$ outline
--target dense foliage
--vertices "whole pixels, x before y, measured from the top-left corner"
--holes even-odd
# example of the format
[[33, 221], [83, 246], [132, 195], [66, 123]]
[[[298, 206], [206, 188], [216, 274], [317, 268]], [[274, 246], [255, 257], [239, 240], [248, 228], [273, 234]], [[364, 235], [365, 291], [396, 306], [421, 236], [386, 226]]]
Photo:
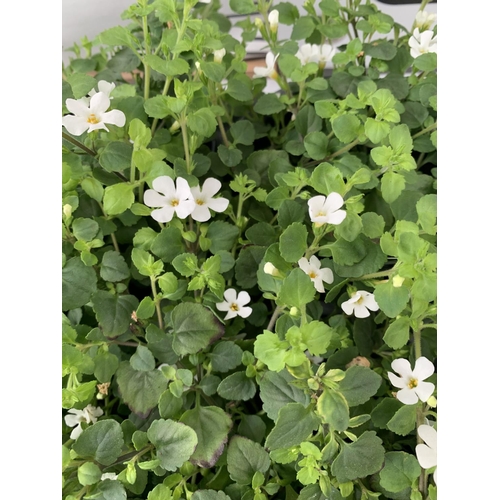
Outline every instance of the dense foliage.
[[[230, 0], [230, 6], [239, 16], [240, 39], [230, 36], [231, 20], [218, 13], [219, 1], [197, 3], [193, 0], [140, 0], [122, 14], [131, 24], [105, 30], [94, 42], [84, 40], [63, 73], [63, 499], [150, 500], [436, 499], [436, 388], [436, 38], [423, 3], [410, 32], [366, 0], [306, 0], [304, 16], [289, 2]], [[260, 34], [270, 47], [265, 65], [248, 72], [245, 45]], [[290, 40], [279, 37], [284, 26], [292, 26]]]

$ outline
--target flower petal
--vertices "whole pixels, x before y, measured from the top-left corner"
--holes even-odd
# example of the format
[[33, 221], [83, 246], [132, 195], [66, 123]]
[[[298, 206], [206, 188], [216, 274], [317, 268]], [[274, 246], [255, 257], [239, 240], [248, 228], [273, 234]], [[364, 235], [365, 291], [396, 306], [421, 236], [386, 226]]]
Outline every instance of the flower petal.
[[311, 280], [312, 280], [316, 290], [321, 293], [324, 293], [325, 291], [321, 277], [318, 275], [317, 274], [316, 278], [311, 278]]
[[190, 215], [196, 221], [200, 222], [204, 222], [209, 220], [211, 216], [209, 209], [207, 205], [199, 205], [195, 203], [194, 208]]
[[68, 110], [72, 113], [77, 116], [85, 117], [86, 118], [90, 113], [89, 107], [84, 100], [78, 99], [79, 100], [68, 98], [65, 102]]
[[231, 288], [230, 288], [226, 290], [225, 291], [223, 295], [226, 300], [227, 301], [231, 303], [236, 302], [237, 302], [237, 294], [235, 289]]
[[437, 450], [437, 431], [430, 425], [423, 424], [418, 427], [417, 432], [421, 439], [433, 450]]
[[208, 207], [216, 212], [224, 212], [227, 208], [229, 204], [229, 200], [225, 198], [221, 197], [217, 198], [213, 198], [207, 201], [207, 205]]
[[241, 291], [238, 295], [236, 301], [239, 307], [241, 307], [247, 304], [251, 301], [251, 298], [247, 291]]
[[329, 212], [333, 212], [341, 208], [344, 203], [343, 197], [338, 193], [334, 192], [331, 192], [327, 197], [325, 203], [325, 207]]
[[180, 200], [192, 199], [192, 195], [191, 190], [188, 183], [184, 178], [180, 177], [178, 177], [176, 181], [176, 185], [177, 187], [176, 192], [179, 199]]
[[406, 387], [401, 389], [401, 390], [397, 392], [396, 396], [398, 400], [405, 404], [411, 405], [416, 403], [418, 402], [418, 398], [414, 390], [415, 389], [410, 389]]
[[69, 115], [67, 115], [62, 118], [63, 125], [67, 130], [70, 134], [77, 136], [81, 135], [88, 129], [90, 125], [84, 117]]
[[405, 381], [401, 378], [390, 372], [387, 373], [389, 379], [394, 386], [401, 389], [405, 387], [406, 385]]
[[344, 302], [341, 305], [342, 310], [348, 315], [350, 315], [353, 313], [354, 309], [354, 305], [352, 302], [348, 301]]
[[313, 254], [310, 258], [310, 265], [318, 270], [321, 268], [321, 263], [319, 259], [314, 255]]
[[83, 430], [80, 424], [78, 424], [78, 426], [71, 432], [70, 437], [71, 439], [75, 440], [80, 436], [83, 431]]
[[414, 389], [421, 401], [426, 402], [434, 392], [435, 387], [434, 383], [418, 381], [418, 386]]
[[173, 217], [175, 212], [173, 207], [170, 205], [166, 205], [160, 209], [154, 210], [152, 211], [151, 216], [154, 219], [158, 222], [166, 223], [171, 221]]
[[331, 269], [327, 268], [324, 268], [320, 269], [319, 274], [322, 280], [327, 283], [329, 284], [333, 283], [334, 279], [333, 273]]
[[110, 105], [110, 100], [108, 96], [103, 92], [98, 92], [92, 96], [90, 100], [90, 113], [94, 114], [99, 115], [106, 112]]
[[153, 189], [167, 196], [171, 197], [175, 192], [175, 188], [174, 181], [168, 176], [159, 176], [153, 180], [152, 185]]
[[346, 211], [343, 210], [339, 210], [333, 213], [329, 213], [327, 217], [328, 220], [327, 220], [329, 224], [337, 225], [341, 224], [346, 217]]
[[205, 180], [203, 184], [202, 191], [203, 195], [207, 197], [211, 198], [220, 190], [222, 185], [220, 181], [218, 179], [212, 178], [210, 177]]
[[298, 262], [299, 268], [305, 272], [307, 274], [309, 274], [310, 269], [310, 265], [308, 260], [304, 257], [302, 257]]
[[315, 214], [323, 209], [325, 202], [326, 198], [322, 195], [318, 195], [313, 197], [308, 200], [309, 211], [310, 215], [311, 213]]
[[177, 215], [180, 219], [185, 219], [188, 215], [192, 214], [193, 211], [197, 205], [196, 204], [193, 199], [186, 199], [188, 200], [183, 200], [179, 202], [179, 203], [174, 209]]
[[437, 465], [437, 455], [436, 451], [432, 449], [428, 446], [424, 444], [418, 444], [415, 449], [418, 461], [421, 467], [425, 469], [428, 469]]
[[392, 361], [391, 365], [392, 369], [403, 377], [405, 378], [413, 375], [411, 368], [411, 366], [408, 360], [404, 358], [399, 358]]
[[152, 189], [149, 189], [144, 192], [144, 199], [143, 197], [144, 204], [150, 207], [162, 207], [168, 205], [168, 199], [163, 195]]
[[228, 312], [225, 317], [224, 320], [231, 319], [237, 316], [237, 311], [235, 311], [231, 309], [229, 309]]
[[364, 295], [363, 305], [372, 311], [377, 311], [379, 310], [379, 306], [375, 300], [374, 295], [366, 291], [366, 295]]
[[422, 356], [416, 360], [415, 367], [413, 371], [414, 376], [419, 380], [424, 380], [433, 374], [435, 369], [433, 363], [426, 358]]
[[64, 418], [65, 424], [69, 427], [73, 427], [77, 425], [81, 422], [82, 418], [82, 416], [77, 414], [75, 415], [67, 414]]
[[224, 311], [222, 312], [229, 311], [230, 305], [228, 302], [219, 302], [221, 303], [216, 303], [216, 308], [220, 311]]
[[126, 115], [121, 111], [116, 109], [102, 114], [101, 117], [102, 122], [103, 122], [115, 125], [119, 127], [124, 127], [126, 120]]
[[252, 308], [248, 306], [244, 307], [240, 307], [240, 308], [238, 311], [238, 315], [243, 318], [245, 318], [249, 316], [252, 312]]
[[365, 318], [369, 317], [370, 314], [368, 310], [365, 306], [364, 304], [354, 304], [354, 313], [355, 317], [360, 318]]

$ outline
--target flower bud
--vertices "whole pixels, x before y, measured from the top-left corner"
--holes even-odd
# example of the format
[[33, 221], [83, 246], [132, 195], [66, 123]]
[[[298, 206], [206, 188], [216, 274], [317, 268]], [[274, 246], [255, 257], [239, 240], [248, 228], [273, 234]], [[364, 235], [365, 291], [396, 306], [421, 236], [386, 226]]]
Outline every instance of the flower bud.
[[395, 275], [393, 278], [393, 286], [396, 288], [400, 288], [405, 280], [405, 278], [398, 275]]
[[225, 48], [221, 48], [223, 49], [215, 50], [213, 54], [214, 56], [214, 62], [219, 63], [221, 63], [223, 58], [226, 54], [226, 52]]
[[67, 219], [71, 217], [72, 213], [72, 206], [69, 204], [65, 204], [63, 207], [63, 213], [65, 218]]
[[431, 408], [435, 408], [437, 405], [437, 399], [433, 396], [431, 396], [427, 401], [427, 406], [428, 404]]
[[290, 309], [290, 315], [296, 317], [300, 316], [300, 312], [298, 308], [294, 306]]
[[169, 129], [169, 132], [172, 133], [176, 131], [180, 128], [180, 123], [176, 120], [171, 126]]
[[276, 33], [278, 29], [279, 19], [279, 12], [275, 9], [269, 13], [268, 18], [270, 25], [271, 32]]
[[254, 21], [254, 23], [259, 30], [263, 27], [263, 23], [262, 18], [261, 20], [258, 16]]
[[280, 274], [279, 270], [270, 262], [266, 262], [263, 269], [265, 273], [275, 277], [279, 276]]

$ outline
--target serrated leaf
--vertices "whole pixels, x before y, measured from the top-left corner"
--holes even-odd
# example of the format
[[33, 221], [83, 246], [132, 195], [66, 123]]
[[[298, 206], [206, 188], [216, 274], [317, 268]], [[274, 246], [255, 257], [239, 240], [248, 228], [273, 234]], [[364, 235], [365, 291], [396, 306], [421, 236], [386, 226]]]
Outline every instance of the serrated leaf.
[[233, 436], [228, 447], [227, 465], [230, 478], [240, 484], [251, 484], [254, 473], [258, 471], [264, 473], [269, 469], [271, 463], [268, 454], [261, 445], [241, 436]]

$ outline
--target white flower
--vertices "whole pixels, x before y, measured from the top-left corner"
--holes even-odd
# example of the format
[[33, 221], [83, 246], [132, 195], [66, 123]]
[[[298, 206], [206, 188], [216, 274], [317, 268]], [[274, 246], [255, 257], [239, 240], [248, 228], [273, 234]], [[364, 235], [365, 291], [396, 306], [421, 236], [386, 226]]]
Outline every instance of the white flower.
[[319, 59], [320, 50], [318, 44], [312, 44], [308, 43], [301, 46], [295, 56], [300, 60], [302, 65], [304, 65], [308, 63], [313, 62], [318, 63]]
[[204, 222], [210, 219], [211, 216], [209, 208], [217, 212], [223, 212], [229, 206], [229, 200], [221, 197], [219, 198], [212, 198], [221, 189], [221, 182], [214, 178], [207, 178], [204, 182], [201, 191], [199, 186], [191, 188], [192, 199], [194, 199], [195, 205], [191, 215], [193, 219], [199, 222]]
[[422, 32], [421, 33], [417, 27], [413, 32], [413, 36], [409, 40], [410, 52], [412, 57], [416, 58], [425, 53], [437, 52], [437, 34], [435, 37], [433, 31], [427, 30]]
[[119, 110], [113, 110], [106, 112], [110, 105], [110, 98], [103, 92], [98, 92], [92, 96], [88, 104], [82, 100], [66, 99], [66, 107], [74, 115], [67, 115], [63, 117], [63, 124], [70, 134], [79, 136], [88, 130], [89, 132], [99, 129], [103, 129], [109, 132], [105, 124], [113, 124], [120, 127], [125, 125], [126, 118], [124, 113]]
[[213, 52], [214, 58], [214, 62], [219, 63], [221, 63], [223, 58], [226, 54], [226, 52], [225, 48], [221, 48], [223, 49], [216, 50]]
[[325, 292], [323, 284], [323, 281], [331, 285], [334, 279], [332, 270], [328, 268], [321, 269], [321, 263], [317, 257], [313, 255], [309, 261], [303, 256], [298, 262], [300, 269], [306, 273], [311, 279], [314, 284], [314, 286], [317, 291], [322, 293]]
[[244, 307], [245, 305], [249, 303], [251, 299], [249, 295], [245, 290], [237, 294], [235, 289], [230, 288], [225, 291], [224, 294], [225, 301], [216, 304], [217, 309], [220, 311], [228, 312], [224, 319], [227, 320], [235, 317], [238, 315], [244, 318], [248, 317], [252, 312], [252, 308], [248, 306]]
[[73, 409], [69, 409], [68, 414], [64, 418], [66, 425], [70, 427], [75, 427], [71, 433], [70, 436], [71, 439], [77, 439], [83, 431], [81, 423], [85, 422], [88, 424], [97, 422], [97, 417], [103, 416], [103, 411], [101, 408], [95, 407], [89, 404], [83, 410]]
[[427, 401], [434, 391], [435, 387], [433, 383], [423, 381], [434, 373], [434, 365], [426, 357], [419, 357], [416, 361], [414, 370], [412, 372], [410, 362], [403, 358], [398, 358], [391, 363], [391, 368], [401, 376], [399, 377], [388, 371], [388, 376], [392, 384], [401, 390], [397, 392], [396, 398], [405, 404], [411, 405], [417, 403], [419, 398], [423, 403]]
[[[431, 468], [437, 465], [437, 431], [432, 426], [423, 424], [417, 428], [418, 434], [425, 444], [417, 444], [416, 449], [416, 453], [418, 461], [421, 467], [425, 469]], [[437, 484], [437, 468], [433, 474], [434, 480]]]
[[191, 193], [190, 187], [185, 179], [178, 177], [176, 181], [177, 188], [175, 187], [174, 182], [169, 176], [160, 176], [152, 182], [153, 189], [146, 190], [144, 194], [144, 203], [150, 207], [161, 207], [150, 214], [156, 221], [165, 223], [171, 221], [175, 213], [179, 218], [183, 219], [192, 213], [195, 207], [195, 202]]
[[278, 28], [279, 20], [279, 11], [275, 9], [269, 13], [268, 18], [270, 24], [270, 28], [272, 32], [276, 32]]
[[335, 53], [335, 49], [333, 46], [326, 44], [322, 44], [319, 48], [318, 59], [318, 63], [320, 67], [324, 67], [325, 66], [327, 62], [331, 62], [333, 57]]
[[263, 268], [263, 270], [265, 273], [275, 277], [280, 276], [281, 273], [279, 271], [271, 262], [266, 262]]
[[198, 0], [199, 4], [200, 3], [208, 4], [211, 3], [211, 0]]
[[[104, 80], [100, 80], [98, 83], [98, 92], [102, 92], [106, 94], [110, 99], [114, 99], [110, 95], [110, 94], [115, 87], [115, 83], [110, 83]], [[91, 97], [96, 93], [95, 89], [93, 89], [87, 94]]]
[[342, 303], [341, 307], [344, 312], [349, 315], [354, 314], [358, 318], [367, 318], [370, 314], [368, 310], [375, 311], [379, 310], [379, 307], [372, 293], [362, 290], [358, 290], [350, 299]]
[[312, 222], [315, 222], [317, 227], [318, 227], [326, 223], [337, 225], [341, 223], [346, 218], [346, 211], [338, 209], [343, 205], [344, 201], [341, 195], [335, 192], [331, 192], [326, 198], [322, 195], [314, 196], [308, 200], [309, 214]]
[[275, 78], [277, 77], [277, 73], [274, 67], [279, 54], [275, 56], [272, 52], [268, 52], [265, 59], [266, 61], [266, 67], [254, 67], [254, 77], [266, 77]]
[[101, 480], [103, 481], [107, 479], [112, 480], [116, 480], [118, 476], [117, 475], [116, 473], [103, 473], [101, 476]]
[[437, 16], [436, 14], [421, 10], [417, 12], [415, 19], [415, 23], [416, 27], [422, 30], [430, 29], [432, 25], [436, 22]]

